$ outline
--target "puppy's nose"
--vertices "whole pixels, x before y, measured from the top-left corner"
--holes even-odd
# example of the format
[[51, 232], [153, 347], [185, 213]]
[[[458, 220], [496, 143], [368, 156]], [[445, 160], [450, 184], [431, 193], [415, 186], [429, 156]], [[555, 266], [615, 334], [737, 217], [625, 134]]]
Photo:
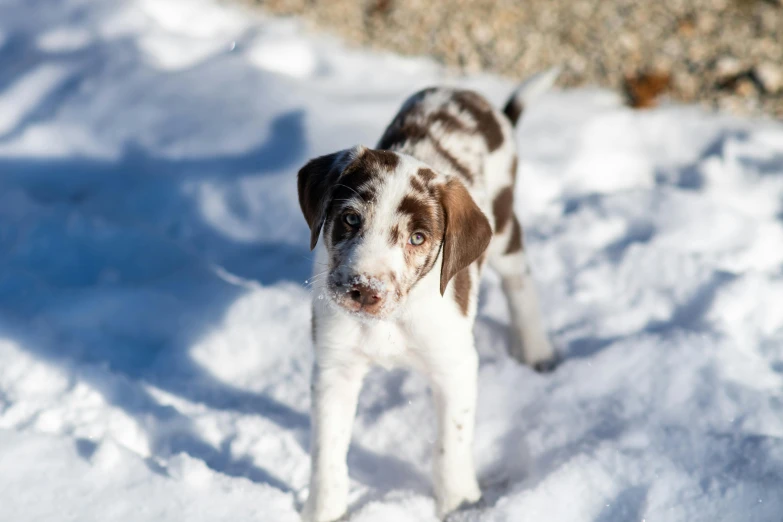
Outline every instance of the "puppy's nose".
[[368, 285], [360, 284], [354, 284], [351, 288], [350, 295], [351, 299], [356, 302], [361, 304], [363, 306], [369, 306], [374, 305], [380, 302], [383, 296], [381, 291]]

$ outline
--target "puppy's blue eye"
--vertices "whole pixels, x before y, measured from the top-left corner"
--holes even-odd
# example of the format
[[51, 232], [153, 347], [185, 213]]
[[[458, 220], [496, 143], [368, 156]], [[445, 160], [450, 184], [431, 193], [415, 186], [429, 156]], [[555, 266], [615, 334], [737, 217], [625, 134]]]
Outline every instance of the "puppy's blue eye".
[[409, 238], [409, 243], [415, 246], [418, 246], [424, 243], [425, 239], [425, 238], [424, 234], [420, 233], [415, 233]]
[[343, 221], [349, 226], [354, 228], [359, 226], [361, 222], [361, 218], [357, 213], [349, 212], [343, 215]]

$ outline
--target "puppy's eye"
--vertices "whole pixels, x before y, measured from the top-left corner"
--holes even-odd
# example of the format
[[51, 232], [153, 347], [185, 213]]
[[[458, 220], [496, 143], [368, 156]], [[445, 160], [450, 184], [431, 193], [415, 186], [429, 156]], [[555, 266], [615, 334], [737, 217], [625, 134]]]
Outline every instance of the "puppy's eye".
[[353, 228], [358, 227], [361, 223], [361, 217], [357, 214], [352, 212], [348, 212], [343, 215], [343, 221], [349, 226]]
[[415, 246], [418, 246], [424, 243], [425, 239], [426, 239], [424, 234], [420, 233], [417, 232], [412, 235], [409, 240], [409, 243]]

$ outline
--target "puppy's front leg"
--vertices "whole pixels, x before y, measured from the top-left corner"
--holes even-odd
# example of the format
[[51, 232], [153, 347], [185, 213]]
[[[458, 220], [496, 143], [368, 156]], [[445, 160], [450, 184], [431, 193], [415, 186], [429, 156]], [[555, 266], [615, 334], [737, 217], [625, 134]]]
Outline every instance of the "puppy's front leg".
[[341, 366], [325, 366], [317, 362], [314, 367], [312, 381], [311, 444], [311, 476], [309, 496], [302, 514], [304, 520], [310, 522], [331, 522], [339, 518], [346, 512], [349, 480], [346, 460], [356, 408], [358, 395], [367, 369], [364, 365]]
[[456, 358], [447, 363], [434, 365], [429, 369], [438, 420], [438, 438], [434, 453], [434, 482], [439, 516], [442, 517], [464, 504], [477, 501], [481, 495], [475, 473], [472, 449], [476, 401], [478, 357], [473, 347], [469, 346]]

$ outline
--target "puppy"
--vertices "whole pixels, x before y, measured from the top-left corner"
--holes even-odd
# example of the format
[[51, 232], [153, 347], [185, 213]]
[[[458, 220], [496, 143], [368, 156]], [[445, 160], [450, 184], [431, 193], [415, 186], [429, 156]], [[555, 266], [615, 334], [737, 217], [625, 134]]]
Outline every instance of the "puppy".
[[556, 69], [531, 78], [513, 94], [502, 113], [473, 91], [431, 87], [415, 94], [406, 101], [374, 149], [359, 146], [310, 160], [298, 173], [299, 204], [311, 231], [310, 249], [320, 246], [316, 254], [312, 327], [315, 355], [312, 383], [312, 476], [303, 519], [315, 522], [332, 522], [346, 513], [349, 481], [346, 459], [358, 396], [364, 375], [372, 365], [413, 367], [424, 373], [431, 383], [437, 412], [438, 436], [434, 451], [434, 487], [439, 517], [481, 498], [472, 455], [478, 361], [472, 330], [476, 313], [480, 273], [487, 263], [499, 274], [512, 317], [510, 356], [541, 371], [552, 367], [556, 357], [543, 328], [536, 293], [524, 249], [521, 225], [513, 210], [517, 160], [513, 130], [526, 102], [555, 82]]

